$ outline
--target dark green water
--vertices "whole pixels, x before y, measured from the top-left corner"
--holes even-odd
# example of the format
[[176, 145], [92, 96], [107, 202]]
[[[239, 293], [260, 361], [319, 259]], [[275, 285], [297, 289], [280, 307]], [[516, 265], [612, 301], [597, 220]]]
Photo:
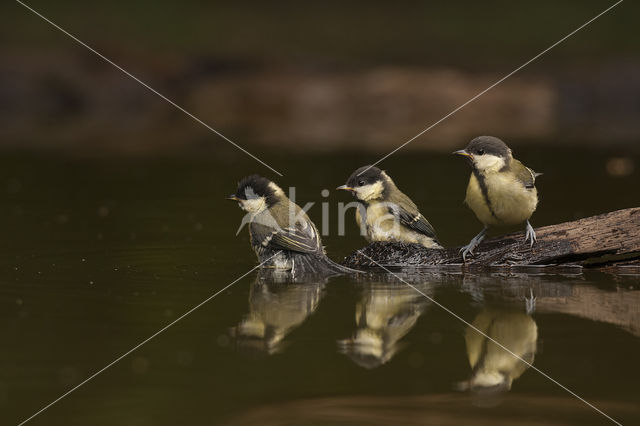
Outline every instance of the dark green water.
[[[335, 278], [326, 281], [290, 284], [261, 279], [254, 272], [32, 420], [33, 425], [322, 424], [612, 424], [609, 420], [531, 368], [527, 369], [468, 329], [467, 325], [432, 303], [434, 299], [527, 359], [544, 372], [623, 424], [640, 423], [640, 291], [640, 277], [588, 272], [580, 275], [402, 274], [403, 278], [429, 296], [422, 296], [390, 275], [378, 274], [365, 279]], [[242, 215], [237, 206], [224, 200], [241, 176], [266, 169], [234, 152], [194, 158], [85, 160], [17, 155], [0, 157], [0, 342], [0, 424], [17, 424], [252, 268], [256, 263], [245, 231], [234, 237]], [[549, 147], [544, 150], [519, 150], [519, 158], [546, 175], [540, 181], [541, 204], [531, 223], [539, 226], [640, 204], [639, 171], [618, 178], [606, 172], [607, 160], [616, 153], [556, 151]], [[392, 157], [383, 165], [435, 226], [444, 245], [457, 245], [467, 241], [481, 228], [462, 202], [468, 168], [456, 158], [430, 154], [407, 154]], [[323, 198], [319, 191], [342, 184], [352, 170], [374, 159], [348, 154], [266, 158], [287, 175], [277, 180], [283, 187], [296, 184], [298, 202], [327, 201], [333, 215], [338, 201], [351, 201], [342, 193]], [[473, 375], [469, 358], [484, 351], [480, 363], [511, 377], [511, 388], [493, 392], [460, 390]], [[349, 219], [345, 238], [337, 236], [335, 227], [325, 241], [330, 256], [336, 260], [365, 244]], [[537, 297], [536, 311], [528, 315], [523, 298], [532, 288]], [[320, 204], [309, 213], [319, 224]]]

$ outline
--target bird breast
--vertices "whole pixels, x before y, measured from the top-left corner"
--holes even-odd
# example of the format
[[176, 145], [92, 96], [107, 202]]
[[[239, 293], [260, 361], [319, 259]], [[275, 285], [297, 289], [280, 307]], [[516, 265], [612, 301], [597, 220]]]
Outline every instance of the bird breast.
[[359, 210], [356, 210], [356, 220], [360, 226], [363, 218], [367, 233], [367, 239], [370, 241], [384, 241], [389, 239], [390, 235], [394, 233], [394, 230], [397, 226], [393, 216], [384, 202], [375, 202], [375, 201], [367, 205], [365, 217], [361, 218]]
[[[379, 201], [374, 201], [367, 205], [364, 223], [366, 234], [366, 238], [369, 242], [380, 241], [399, 241], [407, 243], [415, 243], [420, 244], [428, 248], [436, 248], [440, 246], [431, 238], [427, 236], [416, 232], [401, 224], [399, 220], [389, 211], [389, 202]], [[356, 212], [356, 221], [361, 228], [363, 220], [358, 209]]]
[[479, 177], [485, 182], [479, 181], [475, 174], [471, 175], [467, 191], [465, 202], [474, 212], [480, 221], [486, 225], [513, 225], [522, 223], [530, 218], [536, 208], [538, 200], [536, 188], [528, 189], [510, 173], [487, 173]]

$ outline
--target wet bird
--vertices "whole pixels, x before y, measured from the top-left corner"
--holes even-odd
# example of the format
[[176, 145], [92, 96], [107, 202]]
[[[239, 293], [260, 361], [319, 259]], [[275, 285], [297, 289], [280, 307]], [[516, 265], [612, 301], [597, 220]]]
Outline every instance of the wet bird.
[[365, 237], [369, 242], [378, 241], [396, 241], [408, 243], [417, 243], [429, 248], [442, 248], [437, 238], [434, 228], [420, 212], [415, 204], [409, 197], [399, 190], [389, 175], [375, 166], [363, 166], [355, 171], [348, 179], [346, 184], [338, 187], [337, 189], [350, 191], [361, 204], [361, 208], [356, 209], [356, 220], [358, 224], [366, 233]]
[[251, 244], [260, 262], [266, 262], [264, 266], [277, 269], [289, 270], [292, 274], [341, 273], [356, 272], [331, 261], [326, 255], [317, 228], [304, 211], [287, 197], [282, 189], [272, 181], [258, 175], [252, 175], [242, 179], [238, 184], [236, 193], [227, 198], [236, 201], [246, 213], [242, 223], [248, 223]]
[[489, 136], [481, 136], [472, 140], [465, 149], [453, 153], [467, 158], [472, 168], [472, 172], [467, 188], [465, 202], [471, 209], [484, 226], [482, 231], [460, 250], [464, 261], [484, 238], [489, 228], [493, 226], [505, 226], [526, 223], [525, 242], [530, 240], [531, 248], [536, 241], [536, 235], [533, 228], [529, 222], [530, 217], [536, 209], [538, 201], [537, 191], [535, 185], [535, 180], [540, 175], [513, 158], [511, 150], [502, 140]]

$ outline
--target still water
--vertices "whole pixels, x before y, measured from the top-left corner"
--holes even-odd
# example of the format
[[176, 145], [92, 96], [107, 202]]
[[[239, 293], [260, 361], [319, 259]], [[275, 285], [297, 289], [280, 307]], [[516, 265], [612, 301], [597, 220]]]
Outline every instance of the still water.
[[[562, 275], [436, 273], [415, 271], [398, 273], [424, 296], [389, 274], [373, 273], [356, 278], [340, 277], [291, 282], [286, 277], [252, 273], [29, 422], [34, 425], [323, 424], [613, 424], [610, 420], [475, 332], [471, 324], [623, 424], [640, 424], [640, 276], [591, 271]], [[256, 263], [245, 231], [234, 236], [242, 215], [235, 204], [224, 201], [242, 175], [266, 170], [237, 153], [224, 151], [195, 159], [181, 158], [86, 160], [52, 156], [4, 155], [0, 160], [0, 343], [0, 424], [17, 424], [252, 268]], [[639, 174], [636, 169], [618, 176], [606, 168], [618, 153], [558, 151], [550, 147], [518, 151], [525, 163], [546, 174], [540, 180], [541, 204], [531, 223], [539, 226], [640, 204]], [[464, 163], [449, 156], [413, 153], [391, 157], [383, 166], [436, 227], [445, 246], [466, 243], [481, 228], [462, 203], [468, 171]], [[287, 175], [277, 181], [284, 187], [295, 184], [299, 203], [317, 200], [309, 215], [319, 223], [322, 201], [334, 214], [338, 201], [351, 201], [345, 193], [321, 197], [321, 189], [334, 189], [357, 167], [376, 159], [348, 154], [271, 156], [274, 166]], [[336, 236], [336, 228], [324, 239], [329, 255], [337, 261], [365, 243], [350, 220], [345, 237]], [[527, 312], [524, 299], [532, 290], [537, 298], [535, 310]], [[437, 305], [434, 300], [456, 313], [466, 324]]]

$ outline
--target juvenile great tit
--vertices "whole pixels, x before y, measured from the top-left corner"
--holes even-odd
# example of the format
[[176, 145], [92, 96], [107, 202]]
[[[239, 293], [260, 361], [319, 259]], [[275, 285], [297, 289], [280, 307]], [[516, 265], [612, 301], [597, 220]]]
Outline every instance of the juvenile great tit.
[[[393, 357], [402, 347], [401, 339], [410, 332], [427, 307], [427, 299], [410, 287], [404, 284], [391, 284], [367, 282], [364, 287], [359, 302], [356, 303], [355, 310], [356, 329], [351, 338], [339, 340], [338, 345], [339, 351], [347, 355], [360, 366], [369, 369], [378, 367], [390, 361]], [[415, 285], [423, 287], [423, 283]], [[429, 287], [425, 291], [432, 291]]]
[[491, 136], [481, 136], [472, 140], [465, 149], [453, 153], [467, 158], [472, 168], [472, 172], [467, 188], [465, 202], [471, 209], [484, 226], [483, 230], [471, 240], [469, 244], [460, 250], [464, 261], [484, 238], [489, 226], [501, 226], [514, 225], [526, 222], [525, 242], [531, 240], [531, 248], [536, 240], [536, 235], [529, 219], [535, 210], [538, 202], [537, 191], [535, 187], [535, 180], [540, 175], [513, 158], [511, 150], [502, 140]]
[[[520, 312], [512, 312], [496, 309], [486, 309], [477, 316], [472, 324], [474, 328], [468, 326], [465, 332], [465, 338], [467, 354], [472, 372], [469, 380], [458, 384], [458, 389], [486, 393], [509, 391], [513, 381], [521, 376], [533, 362], [537, 349], [538, 327], [532, 317]], [[511, 354], [497, 345], [496, 341], [511, 351]], [[480, 334], [476, 329], [481, 330], [484, 334]]]
[[289, 200], [282, 189], [272, 181], [258, 175], [252, 175], [242, 179], [238, 184], [236, 193], [227, 198], [238, 202], [241, 209], [248, 212], [242, 222], [248, 222], [251, 244], [260, 262], [268, 262], [263, 266], [278, 269], [289, 270], [294, 275], [309, 274], [348, 273], [356, 271], [342, 266], [330, 260], [326, 255], [317, 228], [301, 208]]
[[249, 312], [237, 326], [232, 329], [232, 333], [236, 338], [239, 345], [246, 349], [254, 349], [267, 354], [273, 354], [284, 350], [286, 337], [316, 311], [324, 294], [325, 280], [316, 281], [292, 282], [285, 280], [278, 280], [278, 275], [267, 274], [265, 281], [260, 274], [250, 289], [249, 298]]
[[399, 190], [391, 178], [383, 171], [376, 167], [370, 166], [363, 166], [355, 171], [349, 178], [346, 184], [338, 187], [337, 189], [350, 191], [361, 204], [361, 208], [356, 209], [356, 221], [360, 227], [366, 230], [366, 238], [369, 242], [378, 241], [397, 241], [409, 243], [418, 243], [428, 248], [441, 249], [442, 247], [437, 238], [434, 228], [420, 212], [414, 202], [407, 196]]

